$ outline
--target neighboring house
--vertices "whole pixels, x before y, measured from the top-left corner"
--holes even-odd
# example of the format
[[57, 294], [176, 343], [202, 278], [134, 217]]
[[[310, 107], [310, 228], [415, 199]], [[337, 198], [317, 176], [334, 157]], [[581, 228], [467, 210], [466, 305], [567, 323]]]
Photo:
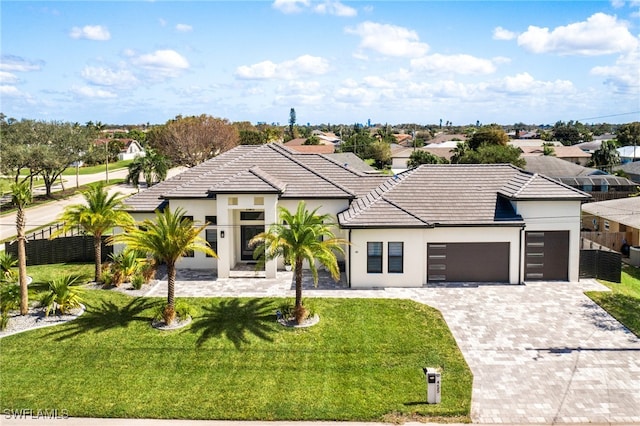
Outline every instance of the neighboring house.
[[[591, 158], [591, 154], [586, 152], [574, 145], [575, 146], [554, 146], [553, 148], [555, 157], [569, 162], [583, 166], [586, 166]], [[544, 146], [519, 146], [520, 149], [525, 160], [529, 157], [536, 156], [544, 156]]]
[[339, 153], [325, 154], [328, 158], [332, 159], [338, 163], [343, 165], [343, 167], [365, 173], [374, 174], [378, 174], [381, 172], [366, 163], [359, 157], [355, 154], [351, 152], [345, 152], [343, 153]]
[[[125, 204], [136, 219], [150, 218], [157, 209], [182, 207], [197, 223], [210, 222], [202, 236], [216, 249], [219, 259], [209, 258], [199, 252], [180, 260], [178, 268], [216, 269], [218, 277], [229, 277], [237, 264], [254, 262], [250, 239], [278, 220], [277, 209], [280, 205], [294, 211], [299, 201], [305, 200], [308, 208], [337, 217], [336, 235], [349, 241], [344, 258], [344, 276], [351, 287], [419, 287], [428, 283], [474, 281], [517, 283], [533, 280], [577, 281], [579, 268], [580, 205], [589, 195], [540, 175], [528, 173], [510, 165], [425, 165], [391, 177], [364, 173], [326, 155], [299, 154], [277, 143], [257, 146], [239, 146], [127, 199]], [[282, 260], [265, 263], [264, 274], [267, 278], [275, 277]]]
[[623, 172], [627, 175], [630, 180], [637, 184], [640, 184], [640, 160], [635, 162], [628, 162], [619, 166], [614, 167], [614, 172], [619, 170]]
[[405, 147], [409, 147], [413, 146], [414, 139], [412, 135], [410, 134], [394, 134], [395, 139], [397, 144]]
[[560, 147], [564, 145], [558, 141], [546, 141], [539, 139], [513, 139], [508, 142], [508, 146], [509, 145], [519, 148], [526, 147], [531, 147], [542, 148], [546, 144], [550, 144], [556, 147]]
[[130, 160], [134, 159], [138, 157], [144, 157], [146, 154], [143, 148], [138, 141], [131, 139], [124, 140], [124, 147], [118, 155], [118, 161], [126, 160]]
[[314, 154], [331, 154], [335, 152], [335, 147], [332, 145], [318, 144], [320, 145], [288, 145], [284, 144], [289, 148], [297, 152], [303, 153]]
[[596, 151], [600, 149], [603, 141], [609, 139], [600, 139], [591, 141], [587, 142], [583, 142], [575, 145], [573, 145], [590, 154], [592, 154]]
[[620, 251], [624, 237], [628, 245], [633, 246], [640, 246], [640, 197], [629, 197], [627, 198], [590, 203], [582, 205], [582, 225], [585, 230], [597, 231], [603, 234], [619, 234], [613, 239], [604, 239], [609, 241], [608, 247], [614, 250]]
[[454, 134], [438, 133], [433, 139], [429, 140], [429, 144], [439, 144], [445, 142], [449, 142], [454, 141], [453, 148], [459, 142], [465, 141], [469, 138], [464, 134]]
[[392, 150], [392, 160], [391, 169], [395, 171], [402, 171], [407, 169], [407, 164], [411, 156], [414, 151], [424, 151], [443, 158], [450, 161], [453, 154], [452, 151], [453, 148], [443, 147], [432, 147], [432, 145], [428, 145], [427, 147], [415, 148], [406, 148], [395, 151]]
[[622, 177], [608, 174], [598, 169], [588, 168], [559, 159], [553, 156], [530, 156], [525, 158], [526, 162], [524, 169], [529, 172], [542, 174], [557, 180], [567, 185], [588, 193], [592, 196], [592, 201], [599, 201], [618, 198], [624, 198], [630, 195], [638, 192], [637, 184], [630, 180]]
[[621, 163], [624, 164], [630, 162], [640, 161], [640, 146], [626, 146], [617, 148], [619, 155]]

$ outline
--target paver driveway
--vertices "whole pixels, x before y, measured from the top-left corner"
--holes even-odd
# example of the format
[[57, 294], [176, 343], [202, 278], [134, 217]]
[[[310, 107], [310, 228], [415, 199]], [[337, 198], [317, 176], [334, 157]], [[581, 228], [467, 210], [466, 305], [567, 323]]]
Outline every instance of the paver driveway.
[[[474, 375], [472, 406], [472, 420], [478, 423], [640, 423], [640, 340], [622, 326], [583, 294], [586, 290], [607, 290], [592, 279], [578, 283], [531, 283], [524, 285], [487, 285], [439, 288], [360, 290], [341, 289], [332, 284], [313, 289], [306, 285], [305, 297], [370, 297], [407, 298], [435, 307], [441, 311]], [[198, 273], [176, 283], [176, 296], [293, 296], [290, 273], [279, 273], [279, 280], [241, 278], [220, 280], [210, 277], [198, 277]], [[166, 281], [158, 284], [148, 295], [166, 295]], [[443, 374], [443, 398], [447, 395], [446, 370]]]

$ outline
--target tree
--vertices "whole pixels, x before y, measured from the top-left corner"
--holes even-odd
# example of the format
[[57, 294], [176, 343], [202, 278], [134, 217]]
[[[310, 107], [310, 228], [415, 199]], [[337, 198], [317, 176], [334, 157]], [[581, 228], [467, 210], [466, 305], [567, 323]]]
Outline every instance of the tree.
[[506, 146], [509, 140], [509, 138], [505, 131], [500, 127], [496, 125], [491, 125], [489, 126], [485, 126], [475, 131], [468, 141], [468, 144], [470, 148], [475, 150], [483, 144], [498, 145]]
[[225, 119], [217, 118], [202, 114], [204, 115], [186, 117], [178, 116], [174, 119], [170, 120], [163, 126], [154, 127], [147, 136], [149, 145], [163, 155], [170, 159], [172, 164], [180, 166], [192, 167], [218, 155], [238, 145], [239, 139], [238, 129]]
[[129, 250], [137, 250], [145, 253], [151, 257], [167, 263], [168, 287], [167, 304], [163, 311], [163, 318], [168, 325], [175, 319], [175, 295], [176, 263], [182, 257], [193, 251], [203, 252], [213, 257], [218, 257], [206, 240], [199, 236], [207, 225], [195, 226], [192, 220], [184, 216], [185, 211], [179, 208], [172, 212], [168, 207], [162, 212], [156, 211], [155, 220], [146, 219], [136, 227], [132, 227], [125, 232], [114, 235], [109, 240], [111, 244], [125, 244]]
[[320, 140], [318, 136], [316, 135], [312, 135], [305, 140], [304, 145], [318, 145], [320, 144]]
[[616, 132], [616, 138], [620, 146], [640, 146], [640, 122], [634, 122], [620, 125]]
[[611, 141], [603, 141], [600, 148], [592, 154], [592, 158], [590, 164], [602, 170], [607, 171], [611, 171], [612, 167], [616, 165], [620, 164], [620, 160], [618, 151], [616, 150], [616, 146], [615, 142]]
[[239, 141], [240, 145], [261, 145], [267, 143], [267, 135], [259, 131], [255, 130], [239, 130]]
[[348, 244], [346, 240], [336, 238], [331, 228], [335, 226], [330, 215], [326, 214], [321, 215], [317, 213], [317, 208], [312, 211], [307, 210], [305, 201], [298, 202], [296, 213], [292, 213], [282, 205], [278, 208], [280, 222], [270, 225], [267, 231], [253, 237], [250, 244], [257, 247], [254, 255], [262, 262], [282, 256], [286, 262], [291, 262], [294, 266], [295, 282], [296, 288], [295, 311], [296, 319], [299, 323], [306, 317], [306, 311], [302, 304], [302, 274], [303, 262], [307, 261], [316, 286], [318, 279], [316, 260], [326, 268], [334, 279], [338, 281], [340, 274], [335, 252], [344, 254], [343, 245]]
[[409, 159], [407, 163], [407, 168], [415, 168], [422, 164], [448, 164], [449, 162], [445, 158], [439, 157], [427, 151], [421, 150], [416, 150], [411, 154]]
[[542, 144], [543, 150], [543, 155], [546, 156], [556, 156], [555, 151], [553, 143], [544, 143]]
[[123, 209], [124, 205], [120, 199], [121, 193], [117, 191], [110, 196], [103, 182], [92, 185], [83, 194], [86, 204], [68, 205], [58, 219], [63, 223], [62, 228], [52, 235], [52, 239], [78, 226], [83, 229], [86, 234], [94, 236], [95, 266], [95, 282], [102, 282], [102, 255], [101, 251], [102, 237], [107, 231], [117, 226], [126, 227], [133, 223], [132, 217]]
[[563, 145], [573, 145], [584, 141], [584, 142], [592, 140], [592, 136], [590, 131], [584, 124], [570, 120], [569, 122], [565, 123], [561, 121], [556, 122], [552, 130], [554, 139], [563, 143]]
[[128, 174], [125, 179], [126, 183], [132, 183], [137, 189], [139, 186], [140, 175], [142, 175], [148, 187], [149, 187], [158, 182], [164, 181], [166, 179], [169, 167], [169, 160], [150, 147], [146, 151], [146, 155], [137, 157], [128, 165]]
[[452, 155], [451, 160], [450, 160], [452, 164], [456, 164], [460, 162], [460, 159], [464, 157], [471, 149], [468, 143], [466, 142], [457, 142], [456, 147], [452, 149]]
[[20, 314], [25, 316], [28, 312], [28, 293], [27, 282], [26, 259], [26, 252], [25, 248], [26, 242], [25, 232], [26, 222], [25, 208], [32, 200], [32, 194], [29, 182], [24, 181], [12, 184], [12, 203], [17, 207], [16, 222], [18, 253], [19, 283], [20, 287]]
[[344, 142], [341, 147], [342, 152], [352, 152], [363, 159], [367, 159], [369, 154], [369, 148], [375, 140], [368, 131], [357, 125], [355, 125], [351, 131], [349, 136], [345, 137]]
[[382, 169], [389, 165], [390, 165], [392, 157], [391, 150], [389, 143], [381, 140], [376, 140], [370, 144], [366, 154], [367, 157], [373, 159], [377, 168]]
[[507, 146], [486, 144], [481, 146], [476, 150], [469, 150], [458, 160], [458, 164], [497, 164], [510, 163], [518, 167], [524, 167], [526, 163], [524, 159], [520, 156], [521, 152], [518, 148], [511, 146]]
[[294, 108], [290, 108], [289, 121], [289, 134], [291, 139], [294, 139], [295, 137], [294, 131], [294, 127], [296, 123], [296, 112]]
[[[32, 120], [24, 120], [18, 121], [14, 120], [6, 121], [2, 120], [0, 128], [0, 151], [2, 154], [2, 160], [0, 163], [0, 172], [6, 176], [8, 176], [16, 183], [27, 180], [31, 181], [33, 177], [39, 173], [38, 158], [32, 153], [35, 151], [34, 146], [31, 141], [35, 139], [35, 130], [36, 122]], [[23, 170], [28, 170], [28, 174], [23, 174]]]

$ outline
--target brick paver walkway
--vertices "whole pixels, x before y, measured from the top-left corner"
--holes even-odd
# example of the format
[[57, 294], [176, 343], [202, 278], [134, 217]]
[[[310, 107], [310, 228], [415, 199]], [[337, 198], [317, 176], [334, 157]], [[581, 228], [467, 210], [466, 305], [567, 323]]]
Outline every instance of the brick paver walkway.
[[[607, 290], [592, 279], [576, 283], [531, 283], [524, 285], [489, 285], [400, 289], [352, 290], [322, 275], [319, 287], [314, 289], [309, 277], [305, 277], [305, 297], [406, 298], [435, 307], [441, 311], [474, 375], [472, 406], [472, 420], [477, 423], [640, 423], [640, 340], [622, 326], [583, 294], [587, 290]], [[226, 296], [231, 297], [294, 296], [291, 272], [278, 272], [278, 279], [270, 280], [250, 277], [222, 279], [197, 271], [181, 271], [176, 286], [176, 296]], [[160, 281], [146, 295], [166, 296], [166, 281]], [[443, 375], [443, 396], [447, 388], [446, 371]]]

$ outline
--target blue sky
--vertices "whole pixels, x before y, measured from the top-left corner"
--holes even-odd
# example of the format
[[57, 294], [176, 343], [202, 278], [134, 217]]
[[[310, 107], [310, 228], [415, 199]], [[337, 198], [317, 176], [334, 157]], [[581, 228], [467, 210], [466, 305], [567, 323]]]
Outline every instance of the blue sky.
[[497, 123], [552, 124], [559, 120], [568, 121], [623, 123], [640, 120], [640, 1], [407, 1], [336, 1], [332, 0], [218, 1], [124, 1], [112, 2], [90, 1], [1, 1], [0, 111], [10, 117], [78, 122], [97, 121], [113, 124], [163, 123], [177, 115], [207, 114], [235, 121], [288, 123], [290, 107], [296, 110], [298, 124], [341, 123], [437, 123], [440, 119], [458, 124]]

